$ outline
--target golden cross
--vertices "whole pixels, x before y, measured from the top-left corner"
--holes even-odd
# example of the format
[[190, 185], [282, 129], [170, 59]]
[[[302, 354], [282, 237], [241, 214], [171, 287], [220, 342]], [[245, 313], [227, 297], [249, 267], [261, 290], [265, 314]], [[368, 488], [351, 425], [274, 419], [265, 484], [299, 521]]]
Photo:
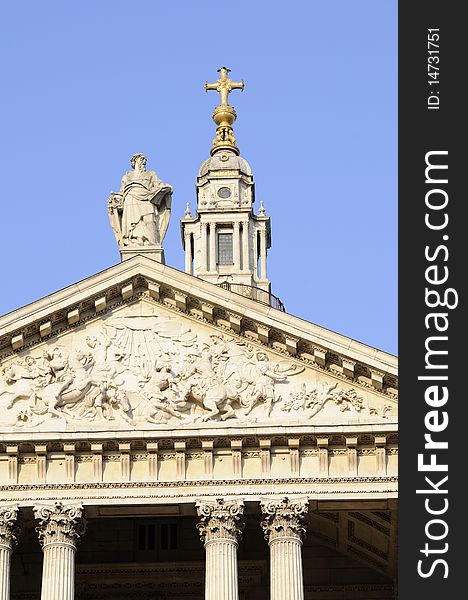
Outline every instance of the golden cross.
[[220, 74], [220, 78], [214, 83], [205, 82], [205, 91], [214, 90], [220, 93], [221, 101], [221, 106], [228, 106], [228, 96], [230, 92], [234, 89], [244, 89], [244, 82], [234, 82], [229, 78], [228, 74], [231, 70], [225, 67], [221, 67], [218, 71]]

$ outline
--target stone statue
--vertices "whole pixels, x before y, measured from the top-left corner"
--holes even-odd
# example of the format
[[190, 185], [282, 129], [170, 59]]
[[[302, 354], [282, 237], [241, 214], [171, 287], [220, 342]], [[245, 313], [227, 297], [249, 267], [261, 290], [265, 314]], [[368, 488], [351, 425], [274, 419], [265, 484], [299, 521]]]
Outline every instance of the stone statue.
[[131, 161], [132, 171], [126, 173], [122, 179], [120, 193], [111, 193], [108, 202], [110, 220], [120, 249], [129, 247], [148, 246], [156, 246], [160, 248], [168, 226], [171, 206], [172, 186], [163, 183], [158, 177], [155, 172], [146, 170], [146, 164], [147, 160], [144, 154], [139, 153], [132, 156]]

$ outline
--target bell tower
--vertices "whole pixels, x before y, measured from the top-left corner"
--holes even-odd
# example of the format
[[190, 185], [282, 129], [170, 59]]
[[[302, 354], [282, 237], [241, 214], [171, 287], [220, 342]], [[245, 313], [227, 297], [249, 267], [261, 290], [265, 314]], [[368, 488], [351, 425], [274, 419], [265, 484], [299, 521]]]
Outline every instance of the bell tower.
[[229, 93], [235, 89], [244, 89], [244, 82], [233, 82], [229, 77], [229, 69], [223, 67], [218, 70], [220, 77], [215, 83], [205, 83], [205, 91], [214, 90], [219, 93], [221, 102], [214, 110], [212, 117], [217, 126], [209, 158], [200, 166], [196, 184], [197, 204], [195, 217], [191, 215], [188, 203], [185, 214], [185, 218], [181, 219], [181, 231], [185, 254], [185, 271], [202, 279], [270, 304], [270, 282], [267, 275], [267, 252], [271, 245], [270, 221], [261, 202], [258, 214], [254, 214], [255, 188], [252, 171], [248, 163], [240, 154], [233, 132], [233, 124], [237, 117], [236, 112], [228, 102]]

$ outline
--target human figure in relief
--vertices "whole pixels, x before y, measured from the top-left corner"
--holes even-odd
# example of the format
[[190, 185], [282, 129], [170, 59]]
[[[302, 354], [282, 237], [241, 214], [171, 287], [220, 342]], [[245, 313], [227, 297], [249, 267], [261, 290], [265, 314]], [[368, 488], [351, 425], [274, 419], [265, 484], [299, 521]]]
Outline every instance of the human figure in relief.
[[262, 352], [257, 352], [256, 356], [255, 375], [253, 382], [253, 388], [250, 395], [245, 415], [248, 415], [260, 400], [265, 403], [267, 416], [269, 416], [273, 405], [276, 399], [275, 394], [275, 381], [284, 381], [287, 377], [283, 374], [279, 373], [279, 365], [272, 366], [266, 353]]

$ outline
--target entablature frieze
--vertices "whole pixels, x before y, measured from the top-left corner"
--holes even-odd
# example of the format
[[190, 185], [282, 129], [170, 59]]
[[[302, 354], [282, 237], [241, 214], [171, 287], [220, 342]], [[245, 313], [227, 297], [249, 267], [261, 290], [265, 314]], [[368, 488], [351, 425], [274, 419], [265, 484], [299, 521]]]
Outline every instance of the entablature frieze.
[[141, 437], [129, 437], [128, 432], [119, 438], [101, 437], [95, 432], [84, 439], [78, 434], [57, 440], [50, 434], [32, 440], [24, 438], [0, 441], [0, 482], [6, 498], [35, 498], [42, 501], [57, 494], [62, 498], [103, 499], [128, 497], [145, 499], [180, 498], [193, 499], [194, 495], [212, 494], [216, 497], [242, 490], [250, 495], [274, 493], [280, 488], [285, 492], [350, 497], [354, 495], [372, 497], [394, 497], [397, 489], [398, 447], [396, 433], [390, 429], [372, 433], [355, 431], [335, 433], [323, 431], [305, 434], [275, 431], [275, 435], [253, 434], [230, 436], [183, 436], [180, 430], [177, 435], [156, 437], [143, 431]]

